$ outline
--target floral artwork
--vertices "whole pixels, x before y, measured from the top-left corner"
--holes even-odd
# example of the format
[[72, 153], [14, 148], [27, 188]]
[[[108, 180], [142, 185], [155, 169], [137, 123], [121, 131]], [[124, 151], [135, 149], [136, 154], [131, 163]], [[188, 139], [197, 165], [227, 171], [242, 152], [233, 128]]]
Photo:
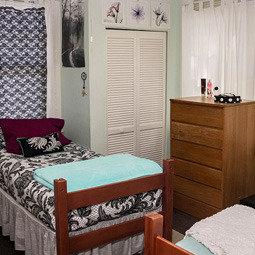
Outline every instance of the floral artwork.
[[120, 20], [119, 22], [119, 12], [120, 2], [116, 2], [112, 4], [107, 13], [107, 17], [112, 17], [114, 19], [114, 23], [123, 22]]
[[117, 1], [111, 0], [102, 0], [103, 21], [103, 23], [106, 23], [118, 25], [122, 25], [125, 23], [124, 16], [124, 1], [122, 0], [115, 0]]
[[151, 5], [151, 24], [153, 28], [170, 28], [170, 5], [166, 3], [152, 2]]
[[137, 1], [128, 1], [127, 12], [127, 17], [128, 25], [132, 25], [139, 26], [148, 27], [149, 23], [149, 5], [147, 1], [139, 1], [135, 0]]

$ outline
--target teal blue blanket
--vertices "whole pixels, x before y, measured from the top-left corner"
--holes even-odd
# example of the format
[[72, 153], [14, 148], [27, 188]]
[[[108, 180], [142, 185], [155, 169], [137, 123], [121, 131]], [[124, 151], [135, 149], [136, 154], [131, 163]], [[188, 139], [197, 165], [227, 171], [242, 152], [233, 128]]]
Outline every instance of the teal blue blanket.
[[136, 157], [129, 154], [118, 154], [114, 155], [96, 158], [88, 160], [69, 163], [38, 169], [34, 172], [34, 179], [53, 190], [54, 190], [54, 179], [63, 178], [67, 180], [67, 191], [70, 192], [109, 184], [145, 176], [162, 173], [162, 168], [156, 163], [150, 160]]
[[201, 243], [197, 241], [197, 240], [192, 237], [188, 236], [176, 244], [178, 246], [196, 255], [213, 255], [213, 253]]

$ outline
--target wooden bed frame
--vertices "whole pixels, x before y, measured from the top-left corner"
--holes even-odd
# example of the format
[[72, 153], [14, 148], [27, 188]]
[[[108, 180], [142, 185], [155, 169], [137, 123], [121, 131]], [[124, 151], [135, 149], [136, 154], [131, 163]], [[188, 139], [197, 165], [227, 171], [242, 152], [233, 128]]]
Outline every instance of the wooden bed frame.
[[163, 238], [162, 239], [163, 225], [163, 216], [157, 213], [153, 212], [145, 216], [145, 248], [144, 255], [193, 255], [193, 254], [181, 248], [167, 240]]
[[159, 189], [163, 189], [162, 204], [162, 210], [161, 214], [164, 215], [163, 234], [164, 238], [171, 240], [172, 238], [172, 223], [173, 201], [173, 183], [174, 163], [172, 159], [163, 160], [163, 173], [116, 183], [79, 191], [67, 193], [67, 184], [65, 179], [54, 180], [55, 207], [56, 229], [57, 253], [59, 255], [65, 255], [79, 252], [121, 239], [139, 233], [144, 232], [145, 217], [140, 218], [118, 224], [108, 227], [75, 236], [69, 237], [68, 226], [68, 211], [71, 210], [82, 207], [96, 204], [111, 200], [152, 190]]

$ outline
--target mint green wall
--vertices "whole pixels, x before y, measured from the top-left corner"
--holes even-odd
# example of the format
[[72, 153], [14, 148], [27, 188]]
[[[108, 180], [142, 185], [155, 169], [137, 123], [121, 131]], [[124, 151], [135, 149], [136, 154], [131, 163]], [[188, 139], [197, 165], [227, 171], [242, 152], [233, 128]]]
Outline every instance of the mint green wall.
[[[85, 11], [85, 35], [84, 33], [85, 41], [85, 58], [86, 68], [70, 68], [62, 67], [62, 118], [65, 119], [64, 135], [76, 142], [84, 145], [90, 148], [90, 101], [90, 96], [88, 77], [89, 79], [89, 42], [85, 39], [89, 37], [88, 32], [89, 15], [88, 6], [88, 1], [85, 1], [86, 6]], [[82, 87], [83, 83], [81, 79], [81, 74], [84, 70], [88, 76], [86, 82], [86, 91], [88, 95], [82, 97]]]
[[166, 157], [169, 158], [170, 156], [170, 105], [169, 98], [176, 98], [180, 97], [181, 85], [181, 32], [182, 26], [181, 22], [182, 18], [181, 10], [182, 0], [170, 0], [171, 8], [171, 19], [172, 25], [169, 31], [168, 36], [168, 43], [167, 66], [167, 92], [166, 94], [167, 98], [166, 102], [167, 112], [166, 124], [167, 126], [166, 131], [167, 129], [167, 133], [166, 140], [167, 138], [166, 151]]
[[[80, 97], [82, 82], [81, 84], [80, 74], [84, 69], [62, 68], [62, 85], [63, 89], [62, 94], [63, 113], [62, 115], [66, 120], [65, 134], [75, 141], [90, 147], [94, 150], [100, 153], [106, 154], [107, 150], [107, 132], [106, 85], [106, 79], [107, 75], [106, 70], [106, 31], [105, 27], [102, 23], [101, 12], [102, 14], [101, 0], [87, 0], [89, 16], [85, 34], [88, 37], [85, 44], [87, 56], [89, 51], [89, 59], [86, 57], [86, 61], [89, 66], [85, 68], [88, 73], [87, 87], [89, 87], [88, 92], [88, 96], [84, 98]], [[181, 32], [181, 0], [164, 0], [170, 4], [171, 8], [171, 29], [167, 31], [167, 81], [166, 100], [167, 128], [166, 156], [169, 157], [169, 144], [170, 140], [169, 121], [169, 98], [179, 97], [180, 93], [180, 86]]]

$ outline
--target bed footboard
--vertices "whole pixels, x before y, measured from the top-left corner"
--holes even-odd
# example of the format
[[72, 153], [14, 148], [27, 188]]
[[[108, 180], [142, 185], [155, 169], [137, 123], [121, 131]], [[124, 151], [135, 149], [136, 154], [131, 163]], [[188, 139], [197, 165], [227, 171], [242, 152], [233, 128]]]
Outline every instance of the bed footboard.
[[70, 254], [96, 247], [103, 244], [108, 243], [139, 233], [144, 232], [145, 217], [144, 217], [118, 224], [105, 228], [75, 236], [69, 237], [68, 226], [68, 211], [78, 208], [100, 203], [111, 200], [157, 189], [163, 189], [162, 206], [162, 213], [164, 216], [163, 236], [170, 241], [172, 237], [172, 222], [173, 200], [173, 183], [174, 163], [172, 159], [168, 159], [163, 161], [163, 173], [121, 182], [83, 190], [67, 193], [67, 184], [65, 179], [54, 180], [55, 208], [56, 227], [57, 255], [63, 255]]
[[145, 248], [144, 255], [170, 255], [168, 254], [175, 255], [193, 255], [193, 254], [172, 243], [164, 238], [162, 238], [163, 226], [163, 216], [157, 213], [151, 213], [145, 216]]

